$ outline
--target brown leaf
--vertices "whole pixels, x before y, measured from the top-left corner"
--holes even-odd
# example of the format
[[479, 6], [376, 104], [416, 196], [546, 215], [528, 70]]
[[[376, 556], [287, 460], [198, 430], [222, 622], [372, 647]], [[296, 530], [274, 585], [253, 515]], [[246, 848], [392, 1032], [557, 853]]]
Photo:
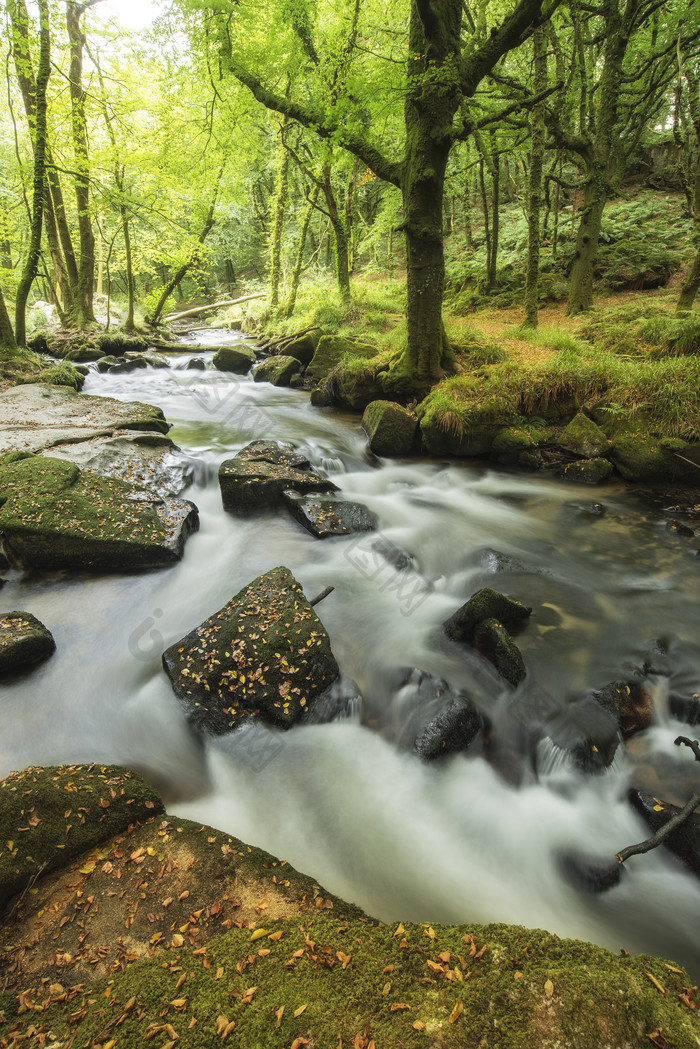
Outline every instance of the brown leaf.
[[426, 1025], [423, 1021], [417, 1020], [410, 1025], [415, 1029], [419, 1031], [424, 1030]]
[[647, 976], [654, 986], [658, 989], [661, 994], [665, 996], [665, 990], [661, 984], [652, 973], [646, 972]]
[[351, 955], [346, 955], [340, 950], [336, 952], [336, 957], [342, 964], [342, 969], [345, 970], [351, 959]]
[[458, 999], [455, 1004], [454, 1008], [450, 1014], [448, 1022], [451, 1024], [455, 1023], [459, 1017], [464, 1011], [464, 1006], [462, 1000]]
[[298, 1018], [307, 1009], [308, 1005], [304, 1004], [296, 1009], [294, 1012], [294, 1018]]
[[278, 1008], [275, 1013], [276, 1021], [276, 1029], [280, 1026], [285, 1009], [284, 1004]]
[[309, 1039], [301, 1037], [296, 1037], [292, 1043], [290, 1049], [302, 1049], [302, 1047], [309, 1044]]
[[390, 1012], [395, 1012], [401, 1010], [411, 1010], [411, 1005], [404, 1003], [393, 1003], [390, 1007]]
[[669, 1045], [668, 1041], [664, 1036], [661, 1028], [657, 1028], [656, 1030], [645, 1036], [659, 1049], [665, 1049]]

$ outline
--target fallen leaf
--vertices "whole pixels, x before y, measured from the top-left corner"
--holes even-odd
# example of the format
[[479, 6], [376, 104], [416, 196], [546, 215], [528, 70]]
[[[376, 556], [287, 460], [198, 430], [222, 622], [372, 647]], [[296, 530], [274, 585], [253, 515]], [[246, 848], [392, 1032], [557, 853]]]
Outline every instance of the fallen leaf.
[[393, 1003], [390, 1007], [390, 1012], [395, 1012], [401, 1010], [411, 1010], [411, 1005], [404, 1003]]
[[451, 1024], [455, 1023], [459, 1017], [464, 1011], [464, 1006], [462, 1000], [458, 999], [455, 1004], [454, 1008], [450, 1014], [448, 1022]]
[[652, 973], [646, 972], [647, 976], [654, 986], [659, 990], [661, 994], [665, 996], [665, 990], [660, 983]]
[[307, 1009], [308, 1005], [304, 1004], [296, 1009], [294, 1012], [294, 1018], [298, 1018]]
[[668, 1041], [663, 1035], [661, 1028], [658, 1028], [653, 1032], [645, 1036], [659, 1049], [665, 1049], [668, 1045]]
[[276, 1029], [280, 1026], [285, 1009], [284, 1004], [275, 1011], [276, 1023]]
[[553, 982], [549, 979], [547, 979], [544, 986], [545, 995], [549, 998], [551, 998], [553, 994], [554, 990]]
[[269, 935], [269, 930], [259, 928], [254, 930], [250, 938], [251, 943], [252, 942], [261, 938]]
[[410, 1025], [415, 1029], [419, 1031], [424, 1030], [426, 1025], [423, 1021], [417, 1020]]

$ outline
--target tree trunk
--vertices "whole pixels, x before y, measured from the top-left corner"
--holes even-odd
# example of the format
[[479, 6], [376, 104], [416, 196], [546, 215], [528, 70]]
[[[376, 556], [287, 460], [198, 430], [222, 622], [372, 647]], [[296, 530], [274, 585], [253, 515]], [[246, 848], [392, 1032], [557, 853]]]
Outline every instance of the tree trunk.
[[16, 349], [16, 342], [12, 325], [1, 287], [0, 288], [0, 355], [3, 349], [13, 351]]
[[[694, 227], [696, 236], [700, 237], [700, 78], [693, 73], [692, 69], [688, 68], [684, 71], [688, 87], [688, 99], [691, 122], [695, 141], [695, 171], [688, 174], [686, 190], [692, 215], [694, 219]], [[683, 283], [676, 309], [676, 314], [683, 314], [692, 310], [697, 293], [700, 288], [700, 249], [699, 247], [693, 263]], [[678, 51], [679, 75], [682, 68], [682, 58], [679, 45]]]
[[589, 181], [585, 188], [583, 208], [581, 212], [574, 257], [570, 273], [570, 282], [567, 311], [570, 316], [590, 309], [593, 303], [593, 290], [594, 266], [597, 255], [603, 213], [607, 196], [604, 178], [601, 171], [597, 176]]
[[495, 135], [492, 133], [490, 173], [492, 181], [492, 223], [491, 250], [488, 262], [488, 269], [487, 284], [490, 291], [496, 284], [500, 228], [500, 162]]
[[321, 186], [334, 235], [336, 270], [339, 294], [342, 303], [348, 304], [351, 300], [349, 253], [349, 239], [344, 217], [340, 210], [335, 192], [332, 183], [332, 174], [330, 162], [325, 160], [323, 167]]
[[48, 0], [39, 0], [40, 30], [40, 52], [34, 94], [35, 103], [33, 192], [30, 240], [26, 260], [16, 293], [15, 320], [15, 338], [18, 346], [23, 347], [26, 341], [26, 306], [30, 289], [37, 272], [41, 243], [45, 189], [45, 168], [47, 121], [47, 88], [50, 75], [50, 40]]
[[[526, 270], [525, 311], [524, 323], [526, 327], [537, 328], [538, 320], [539, 262], [540, 248], [540, 219], [542, 203], [542, 179], [546, 138], [543, 101], [534, 107], [531, 116], [531, 158], [529, 179], [528, 220], [528, 252]], [[534, 74], [533, 93], [538, 94], [547, 88], [547, 47], [545, 30], [540, 26], [533, 34], [534, 60]]]
[[[279, 161], [274, 200], [272, 220], [272, 228], [270, 240], [270, 275], [269, 282], [270, 288], [269, 303], [271, 309], [276, 310], [279, 304], [279, 288], [281, 272], [281, 256], [282, 238], [288, 193], [289, 153], [282, 141], [279, 146]], [[282, 127], [282, 137], [289, 121], [285, 120]]]
[[677, 303], [676, 310], [676, 314], [685, 314], [692, 310], [697, 293], [700, 288], [700, 250], [698, 250], [690, 270], [682, 285], [680, 295]]
[[299, 287], [305, 248], [310, 223], [314, 210], [320, 189], [316, 184], [306, 207], [303, 218], [291, 281], [290, 291], [284, 314], [286, 318], [292, 317], [294, 311], [297, 293]]
[[90, 213], [90, 193], [89, 160], [86, 114], [86, 94], [82, 82], [83, 38], [80, 21], [82, 15], [89, 3], [79, 3], [74, 0], [66, 0], [66, 20], [70, 49], [70, 63], [69, 80], [71, 104], [71, 124], [76, 171], [75, 178], [75, 190], [80, 248], [77, 283], [72, 321], [79, 327], [83, 327], [95, 321], [93, 302], [95, 263], [95, 242]]

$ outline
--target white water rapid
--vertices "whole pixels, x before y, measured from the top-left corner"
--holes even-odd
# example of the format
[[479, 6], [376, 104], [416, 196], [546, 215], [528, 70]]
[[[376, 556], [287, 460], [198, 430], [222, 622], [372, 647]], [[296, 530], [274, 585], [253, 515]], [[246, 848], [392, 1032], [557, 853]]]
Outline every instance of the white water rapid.
[[[188, 369], [177, 358], [170, 369], [89, 377], [84, 392], [158, 404], [173, 425], [171, 435], [194, 468], [195, 482], [185, 493], [200, 509], [201, 529], [187, 541], [183, 562], [169, 569], [124, 576], [25, 575], [10, 570], [0, 600], [3, 609], [25, 608], [54, 632], [58, 652], [40, 668], [0, 687], [0, 774], [29, 765], [98, 761], [123, 764], [140, 770], [161, 790], [171, 813], [213, 825], [285, 858], [329, 889], [385, 920], [516, 922], [620, 949], [674, 957], [700, 975], [700, 883], [663, 849], [629, 860], [621, 884], [601, 895], [581, 893], [561, 876], [558, 857], [569, 847], [603, 860], [650, 833], [625, 798], [635, 776], [698, 782], [700, 771], [688, 749], [673, 746], [674, 736], [698, 731], [669, 718], [663, 705], [669, 679], [658, 678], [658, 722], [600, 775], [583, 775], [546, 743], [531, 762], [519, 712], [540, 701], [561, 710], [580, 692], [626, 677], [643, 664], [654, 638], [667, 642], [671, 688], [682, 693], [700, 692], [700, 561], [693, 541], [667, 531], [667, 518], [618, 485], [590, 490], [544, 478], [456, 462], [371, 460], [357, 418], [311, 407], [307, 394], [217, 372]], [[272, 732], [259, 725], [202, 745], [194, 739], [160, 664], [161, 651], [219, 608], [254, 577], [278, 565], [288, 565], [310, 598], [331, 584], [336, 590], [317, 607], [342, 670], [359, 683], [365, 708], [335, 722]], [[239, 519], [223, 511], [216, 478], [218, 463], [255, 438], [292, 442], [349, 495], [375, 511], [387, 559], [375, 555], [368, 534], [318, 541], [282, 510]], [[508, 782], [482, 756], [459, 755], [428, 765], [409, 748], [416, 730], [437, 708], [417, 709], [416, 689], [402, 687], [398, 667], [417, 667], [468, 691], [503, 735], [503, 762], [512, 751], [521, 771]], [[533, 615], [517, 638], [529, 672], [515, 693], [476, 657], [440, 638], [439, 624], [473, 593], [488, 584], [534, 607]], [[402, 572], [389, 564], [393, 556], [412, 560]]]

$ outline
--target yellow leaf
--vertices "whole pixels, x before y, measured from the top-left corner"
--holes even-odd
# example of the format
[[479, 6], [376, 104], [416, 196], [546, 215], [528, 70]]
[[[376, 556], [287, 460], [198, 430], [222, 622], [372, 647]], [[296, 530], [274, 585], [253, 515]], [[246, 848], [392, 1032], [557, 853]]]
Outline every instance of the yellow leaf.
[[294, 1012], [294, 1018], [298, 1018], [307, 1008], [307, 1004], [304, 1004], [296, 1009]]
[[395, 938], [396, 937], [403, 935], [405, 931], [405, 927], [404, 927], [403, 923], [400, 923], [397, 928], [394, 934]]
[[80, 868], [80, 873], [87, 875], [92, 873], [94, 870], [96, 865], [94, 861], [90, 861]]
[[381, 993], [384, 996], [388, 995], [392, 985], [391, 982], [387, 982], [383, 987]]
[[549, 979], [547, 979], [544, 986], [545, 994], [548, 998], [553, 996], [554, 989], [553, 982]]
[[184, 1009], [187, 1005], [188, 998], [178, 998], [173, 1000], [169, 1003], [173, 1008], [178, 1009]]
[[283, 931], [279, 930], [269, 935], [268, 939], [275, 942], [279, 940], [283, 935]]
[[269, 930], [259, 928], [254, 930], [250, 938], [251, 943], [252, 942], [269, 935]]
[[416, 1030], [420, 1031], [425, 1029], [425, 1023], [419, 1020], [415, 1020], [411, 1026]]
[[276, 1019], [276, 1028], [279, 1028], [285, 1009], [284, 1005], [278, 1008], [275, 1013]]
[[658, 980], [651, 973], [647, 972], [646, 974], [654, 986], [659, 990], [662, 995], [665, 995], [665, 990]]
[[458, 999], [449, 1017], [449, 1023], [452, 1024], [456, 1022], [459, 1017], [464, 1011], [464, 1006], [462, 1001]]

